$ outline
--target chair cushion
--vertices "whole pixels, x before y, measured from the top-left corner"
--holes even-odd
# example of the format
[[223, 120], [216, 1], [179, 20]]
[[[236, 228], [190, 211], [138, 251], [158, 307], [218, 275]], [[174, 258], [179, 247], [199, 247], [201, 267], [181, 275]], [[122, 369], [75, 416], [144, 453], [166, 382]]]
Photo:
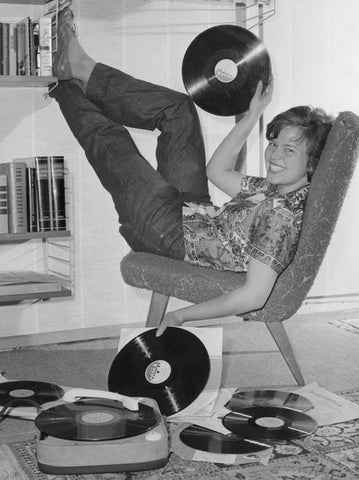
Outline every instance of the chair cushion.
[[121, 272], [125, 282], [130, 285], [158, 292], [168, 296], [172, 296], [193, 303], [199, 303], [232, 290], [244, 284], [246, 277], [245, 273], [224, 272], [204, 267], [193, 266], [189, 262], [167, 258], [153, 254], [140, 252], [131, 252], [121, 260]]
[[[251, 320], [270, 322], [282, 321], [292, 316], [304, 301], [313, 283], [324, 257], [337, 221], [357, 160], [359, 149], [359, 117], [350, 112], [341, 112], [335, 121], [329, 135], [319, 163], [312, 180], [304, 213], [302, 230], [296, 254], [293, 261], [279, 277], [266, 304], [262, 309], [252, 312], [248, 316]], [[133, 286], [150, 290], [196, 303], [209, 299], [243, 285], [246, 274], [216, 271], [208, 268], [192, 266], [187, 262], [170, 259], [147, 253], [131, 252], [121, 261], [121, 271], [125, 282]]]

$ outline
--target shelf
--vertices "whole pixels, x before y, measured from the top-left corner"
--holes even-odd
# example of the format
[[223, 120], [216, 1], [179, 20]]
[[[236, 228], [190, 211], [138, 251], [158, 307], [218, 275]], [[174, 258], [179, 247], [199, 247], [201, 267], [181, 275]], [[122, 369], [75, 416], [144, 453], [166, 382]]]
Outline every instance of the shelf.
[[49, 87], [49, 85], [57, 82], [56, 78], [52, 76], [29, 76], [31, 75], [23, 76], [16, 76], [0, 75], [0, 88], [12, 87], [19, 88]]
[[70, 297], [72, 294], [71, 290], [65, 288], [61, 291], [50, 292], [38, 293], [23, 294], [9, 295], [4, 295], [0, 296], [0, 304], [5, 303], [13, 304], [14, 303], [19, 303], [25, 300], [32, 299], [46, 300], [51, 298], [58, 297]]
[[38, 232], [17, 233], [15, 234], [10, 233], [8, 234], [0, 234], [0, 242], [24, 241], [35, 239], [59, 237], [69, 237], [71, 234], [71, 232], [67, 230], [56, 230], [58, 231]]
[[21, 4], [26, 5], [43, 5], [50, 2], [52, 0], [0, 0], [0, 3], [8, 4], [21, 5]]

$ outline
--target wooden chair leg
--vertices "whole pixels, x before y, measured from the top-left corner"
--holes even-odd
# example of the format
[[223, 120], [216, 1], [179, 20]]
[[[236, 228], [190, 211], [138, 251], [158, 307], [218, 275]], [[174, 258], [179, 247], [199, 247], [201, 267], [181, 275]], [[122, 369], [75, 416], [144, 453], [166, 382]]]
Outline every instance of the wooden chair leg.
[[282, 323], [283, 322], [265, 322], [267, 327], [269, 330], [281, 353], [288, 366], [296, 381], [298, 385], [303, 386], [305, 385], [304, 379], [300, 369], [295, 358], [293, 350], [289, 339]]
[[148, 313], [146, 323], [146, 327], [158, 327], [161, 322], [166, 311], [167, 305], [170, 297], [156, 292], [152, 292], [151, 302]]

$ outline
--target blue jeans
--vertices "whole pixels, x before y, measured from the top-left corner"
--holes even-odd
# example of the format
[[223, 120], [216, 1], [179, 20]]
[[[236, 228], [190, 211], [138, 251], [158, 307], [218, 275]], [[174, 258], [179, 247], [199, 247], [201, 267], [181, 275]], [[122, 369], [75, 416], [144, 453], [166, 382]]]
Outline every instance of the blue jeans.
[[[92, 73], [86, 88], [77, 80], [61, 81], [54, 91], [54, 95], [68, 124], [105, 189], [111, 194], [120, 224], [120, 232], [134, 251], [144, 251], [179, 259], [183, 259], [185, 254], [183, 238], [182, 209], [184, 201], [210, 202], [205, 166], [205, 154], [201, 128], [195, 107], [188, 95], [136, 79], [111, 67], [98, 63]], [[157, 170], [140, 154], [126, 127], [160, 131], [156, 147]]]

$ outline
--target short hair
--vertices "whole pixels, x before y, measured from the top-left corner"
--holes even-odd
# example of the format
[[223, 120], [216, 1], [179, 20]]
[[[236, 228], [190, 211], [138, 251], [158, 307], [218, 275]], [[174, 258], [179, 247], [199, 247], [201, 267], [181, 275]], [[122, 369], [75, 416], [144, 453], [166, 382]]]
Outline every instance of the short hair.
[[327, 114], [322, 108], [315, 108], [308, 106], [298, 106], [289, 109], [275, 116], [267, 126], [266, 133], [266, 138], [269, 140], [277, 138], [282, 129], [288, 127], [297, 127], [301, 129], [303, 133], [300, 138], [304, 138], [307, 142], [307, 147], [308, 159], [307, 170], [308, 180], [310, 180], [318, 164], [321, 153], [323, 149], [329, 132], [335, 118]]

